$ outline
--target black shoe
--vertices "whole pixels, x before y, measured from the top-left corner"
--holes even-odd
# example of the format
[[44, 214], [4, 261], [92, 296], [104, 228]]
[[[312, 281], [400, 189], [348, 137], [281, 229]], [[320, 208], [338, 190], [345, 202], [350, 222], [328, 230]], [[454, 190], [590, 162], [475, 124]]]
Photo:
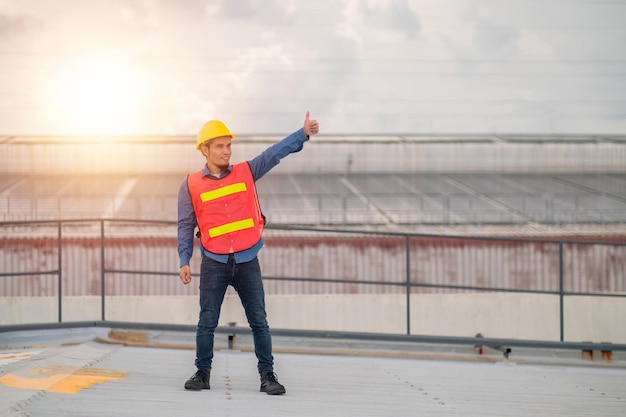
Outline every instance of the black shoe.
[[209, 378], [210, 380], [210, 370], [203, 370], [199, 369], [190, 379], [186, 381], [184, 386], [186, 390], [195, 390], [210, 389]]
[[269, 395], [280, 395], [285, 394], [286, 391], [284, 386], [277, 381], [276, 374], [271, 371], [261, 371], [261, 381], [260, 392], [265, 392]]

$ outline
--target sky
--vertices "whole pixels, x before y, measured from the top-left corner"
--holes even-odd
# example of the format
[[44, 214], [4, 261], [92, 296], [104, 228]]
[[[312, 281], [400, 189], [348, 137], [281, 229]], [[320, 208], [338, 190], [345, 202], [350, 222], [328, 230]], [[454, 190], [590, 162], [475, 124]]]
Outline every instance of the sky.
[[288, 133], [301, 127], [306, 111], [319, 121], [322, 134], [332, 135], [561, 134], [625, 134], [626, 125], [626, 0], [112, 0], [0, 0], [0, 135], [195, 135], [205, 120], [220, 119], [236, 134], [274, 135]]

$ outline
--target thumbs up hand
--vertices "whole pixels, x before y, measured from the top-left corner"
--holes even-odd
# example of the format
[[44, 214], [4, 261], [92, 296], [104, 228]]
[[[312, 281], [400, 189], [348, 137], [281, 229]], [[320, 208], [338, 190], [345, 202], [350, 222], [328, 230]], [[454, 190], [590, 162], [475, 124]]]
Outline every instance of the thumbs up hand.
[[318, 120], [310, 120], [310, 116], [309, 111], [307, 111], [304, 123], [303, 130], [306, 135], [309, 136], [317, 134], [319, 131], [319, 125], [317, 121]]

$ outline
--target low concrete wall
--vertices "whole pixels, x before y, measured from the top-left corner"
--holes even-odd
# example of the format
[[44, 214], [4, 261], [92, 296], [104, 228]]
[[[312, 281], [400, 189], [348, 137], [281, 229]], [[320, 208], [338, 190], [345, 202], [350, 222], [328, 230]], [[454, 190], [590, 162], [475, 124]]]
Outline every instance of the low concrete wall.
[[[482, 293], [478, 294], [416, 294], [411, 297], [411, 334], [470, 337], [480, 333], [489, 338], [509, 338], [535, 340], [559, 340], [559, 301], [557, 296], [536, 294]], [[406, 297], [402, 295], [270, 295], [266, 299], [269, 322], [272, 328], [401, 334], [406, 334]], [[626, 298], [592, 297], [565, 297], [565, 341], [579, 341], [626, 343]], [[198, 299], [194, 296], [118, 296], [106, 298], [106, 319], [112, 321], [192, 325], [197, 323]], [[58, 322], [58, 300], [53, 297], [2, 297], [0, 301], [0, 325]], [[100, 296], [87, 297], [63, 297], [63, 322], [101, 320]], [[237, 295], [226, 295], [219, 324], [226, 327], [230, 321], [243, 328], [248, 325]]]

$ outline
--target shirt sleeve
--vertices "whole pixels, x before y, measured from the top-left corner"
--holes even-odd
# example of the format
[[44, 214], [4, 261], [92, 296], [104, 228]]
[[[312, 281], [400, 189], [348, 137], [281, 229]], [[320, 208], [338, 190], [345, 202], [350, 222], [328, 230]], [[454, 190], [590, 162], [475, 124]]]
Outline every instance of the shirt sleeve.
[[256, 181], [261, 178], [274, 167], [279, 164], [281, 159], [292, 153], [298, 152], [303, 149], [304, 143], [310, 139], [301, 128], [297, 131], [284, 138], [280, 141], [268, 148], [255, 158], [249, 161], [250, 166], [254, 180]]
[[178, 196], [178, 251], [180, 262], [180, 266], [189, 265], [189, 263], [193, 253], [194, 243], [194, 233], [197, 222], [187, 184], [186, 178], [182, 183], [179, 189]]

